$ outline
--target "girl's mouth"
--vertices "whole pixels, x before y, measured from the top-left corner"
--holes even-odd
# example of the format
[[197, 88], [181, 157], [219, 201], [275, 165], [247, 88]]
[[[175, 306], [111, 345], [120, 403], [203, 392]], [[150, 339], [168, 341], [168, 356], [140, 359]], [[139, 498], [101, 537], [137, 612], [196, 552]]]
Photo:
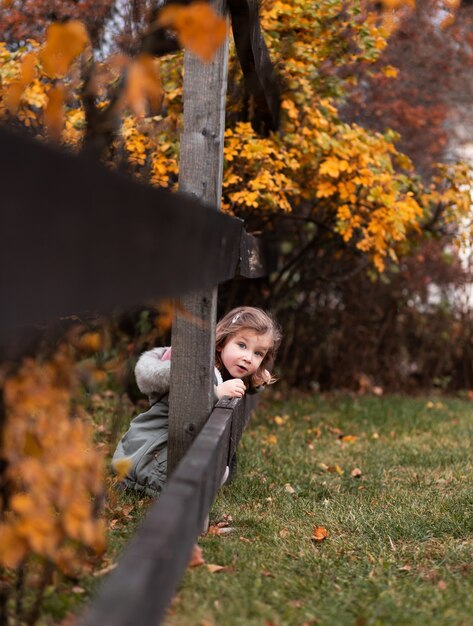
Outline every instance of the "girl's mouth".
[[237, 368], [241, 371], [245, 373], [247, 372], [247, 369], [243, 366], [237, 365]]

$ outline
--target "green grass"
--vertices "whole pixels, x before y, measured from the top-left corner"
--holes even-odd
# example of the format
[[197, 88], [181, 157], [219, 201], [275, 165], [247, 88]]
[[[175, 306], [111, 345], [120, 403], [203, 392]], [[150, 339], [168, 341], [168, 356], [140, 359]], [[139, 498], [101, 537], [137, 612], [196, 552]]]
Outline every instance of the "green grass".
[[[207, 535], [199, 540], [207, 564], [225, 565], [223, 572], [211, 573], [206, 565], [188, 570], [165, 625], [170, 626], [330, 625], [412, 625], [465, 626], [473, 624], [473, 508], [472, 403], [453, 399], [347, 397], [298, 397], [262, 405], [245, 435], [239, 453], [239, 476], [233, 484], [222, 489], [211, 514], [211, 524], [230, 514], [234, 531], [224, 536]], [[324, 526], [329, 532], [328, 538], [319, 544], [311, 539], [314, 526]], [[354, 467], [362, 471], [361, 477], [350, 476]], [[326, 470], [338, 465], [343, 474]], [[353, 441], [341, 439], [341, 435], [357, 437]]]
[[[263, 398], [239, 448], [239, 473], [236, 481], [222, 489], [211, 513], [211, 524], [231, 516], [232, 533], [219, 536], [208, 534], [199, 540], [207, 564], [187, 571], [165, 626], [351, 626], [473, 626], [473, 507], [472, 468], [473, 402], [459, 399], [390, 397], [310, 396], [295, 394], [287, 400], [274, 400], [270, 392]], [[71, 581], [60, 577], [49, 587], [38, 626], [73, 625], [72, 614], [80, 614], [106, 576], [95, 576], [113, 564], [146, 512], [150, 499], [111, 490], [106, 507], [110, 541], [105, 557], [95, 561], [88, 575]], [[110, 417], [113, 413], [107, 401], [96, 409], [97, 445], [110, 451]], [[311, 539], [315, 526], [326, 527], [329, 537], [318, 544]], [[208, 564], [225, 566], [220, 573], [210, 573]], [[359, 478], [350, 475], [354, 468], [362, 470]]]

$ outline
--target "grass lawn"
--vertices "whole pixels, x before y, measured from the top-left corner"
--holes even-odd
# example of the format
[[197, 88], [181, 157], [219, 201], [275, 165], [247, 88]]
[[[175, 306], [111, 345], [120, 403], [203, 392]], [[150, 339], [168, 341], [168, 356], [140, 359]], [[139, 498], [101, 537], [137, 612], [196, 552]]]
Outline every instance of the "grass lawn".
[[[199, 540], [206, 564], [188, 570], [165, 626], [218, 626], [387, 625], [473, 625], [473, 460], [472, 455], [473, 403], [454, 399], [386, 397], [308, 396], [295, 395], [291, 400], [264, 401], [244, 437], [239, 456], [239, 476], [233, 484], [222, 489], [211, 514], [211, 524], [228, 523], [232, 531], [221, 535], [209, 534]], [[312, 540], [314, 527], [323, 527], [330, 533], [323, 541]], [[218, 573], [207, 565], [225, 566]]]
[[[260, 402], [259, 409], [244, 436], [239, 451], [239, 474], [236, 481], [222, 489], [210, 515], [215, 532], [220, 521], [224, 534], [207, 534], [199, 540], [206, 564], [188, 569], [165, 626], [304, 626], [312, 625], [473, 626], [473, 457], [472, 452], [473, 402], [465, 400], [440, 398], [309, 396], [298, 394], [286, 400], [273, 400], [277, 393], [266, 392]], [[106, 507], [110, 541], [106, 555], [92, 564], [89, 574], [77, 580], [58, 579], [47, 591], [39, 626], [71, 625], [115, 563], [121, 550], [146, 512], [151, 499], [111, 490]], [[106, 404], [96, 411], [97, 445], [109, 449], [111, 409]], [[327, 529], [329, 535], [321, 541], [313, 539], [314, 527]]]

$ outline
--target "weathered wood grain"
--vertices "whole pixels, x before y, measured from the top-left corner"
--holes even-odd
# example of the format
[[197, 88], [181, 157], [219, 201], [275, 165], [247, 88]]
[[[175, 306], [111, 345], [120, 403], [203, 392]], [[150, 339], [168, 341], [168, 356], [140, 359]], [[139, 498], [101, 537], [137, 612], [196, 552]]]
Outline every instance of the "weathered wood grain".
[[[214, 385], [215, 331], [217, 300], [217, 288], [185, 295], [180, 301], [173, 324], [172, 338], [173, 354], [171, 368], [170, 412], [168, 454], [168, 474], [171, 475], [192, 441], [206, 422], [214, 404]], [[228, 37], [210, 63], [203, 63], [192, 54], [186, 53], [184, 63], [184, 83], [183, 88], [184, 110], [183, 132], [180, 145], [179, 190], [216, 207], [220, 208], [223, 170], [223, 150], [228, 59]], [[213, 4], [217, 12], [224, 14], [224, 0], [216, 0]], [[212, 257], [215, 264], [224, 260], [217, 254]]]

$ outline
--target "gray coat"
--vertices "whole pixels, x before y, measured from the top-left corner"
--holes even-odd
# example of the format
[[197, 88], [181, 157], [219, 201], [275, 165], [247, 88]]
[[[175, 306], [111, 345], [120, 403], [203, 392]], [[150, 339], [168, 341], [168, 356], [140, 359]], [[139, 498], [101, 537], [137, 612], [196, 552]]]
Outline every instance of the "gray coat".
[[[150, 408], [132, 419], [128, 430], [119, 442], [112, 459], [112, 465], [119, 460], [128, 459], [131, 464], [124, 482], [127, 487], [154, 497], [159, 496], [166, 481], [167, 473], [167, 451], [169, 406], [170, 360], [162, 361], [161, 359], [167, 349], [163, 347], [150, 350], [142, 354], [137, 363], [135, 370], [137, 385], [142, 392], [148, 395], [150, 403]], [[216, 384], [222, 383], [222, 379], [219, 372], [215, 369]]]

